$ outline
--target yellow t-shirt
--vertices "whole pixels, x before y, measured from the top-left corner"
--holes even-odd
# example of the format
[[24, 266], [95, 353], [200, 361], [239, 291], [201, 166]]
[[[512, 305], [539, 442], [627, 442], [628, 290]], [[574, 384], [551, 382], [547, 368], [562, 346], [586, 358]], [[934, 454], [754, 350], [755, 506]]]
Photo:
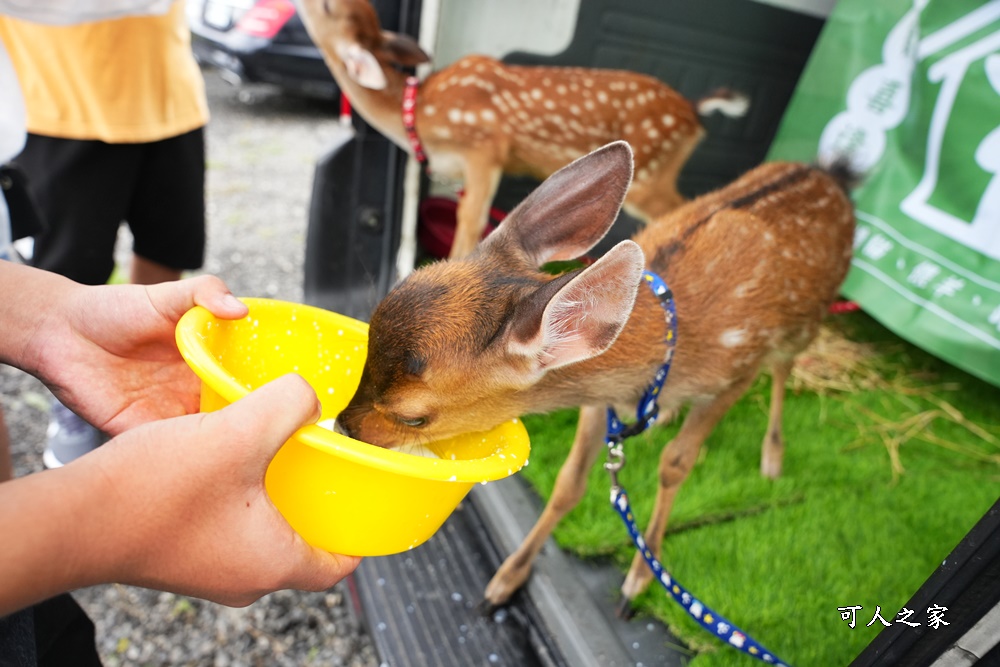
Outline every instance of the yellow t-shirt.
[[28, 132], [66, 139], [96, 139], [111, 143], [130, 143], [154, 141], [173, 137], [203, 126], [209, 118], [203, 78], [191, 52], [190, 32], [187, 26], [183, 0], [177, 0], [165, 15], [132, 17], [67, 26], [47, 26], [0, 16], [0, 35], [13, 61], [25, 99]]

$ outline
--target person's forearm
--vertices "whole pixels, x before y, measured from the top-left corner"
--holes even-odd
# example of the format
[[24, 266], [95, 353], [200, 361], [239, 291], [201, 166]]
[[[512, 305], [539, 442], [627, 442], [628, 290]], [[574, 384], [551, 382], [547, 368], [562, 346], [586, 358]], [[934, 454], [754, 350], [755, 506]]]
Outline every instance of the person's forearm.
[[13, 466], [11, 454], [11, 449], [10, 436], [6, 424], [2, 407], [0, 407], [0, 483], [13, 478]]
[[0, 550], [0, 617], [60, 593], [102, 582], [106, 579], [111, 550], [99, 528], [103, 523], [102, 514], [113, 511], [115, 499], [102, 498], [109, 488], [106, 481], [89, 474], [81, 474], [73, 465], [0, 483], [0, 535], [4, 536], [4, 548]]
[[57, 274], [10, 262], [0, 262], [0, 362], [29, 371], [36, 360], [26, 358], [25, 354], [32, 339], [40, 334], [44, 323], [54, 311], [54, 307], [67, 292], [80, 286], [72, 281]]

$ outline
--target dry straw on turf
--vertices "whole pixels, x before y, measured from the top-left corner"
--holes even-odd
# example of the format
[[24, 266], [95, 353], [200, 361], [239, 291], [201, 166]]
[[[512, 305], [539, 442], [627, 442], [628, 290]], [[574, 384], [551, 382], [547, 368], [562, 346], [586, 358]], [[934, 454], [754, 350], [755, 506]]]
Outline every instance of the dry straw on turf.
[[873, 344], [851, 341], [840, 332], [829, 326], [822, 326], [814, 342], [798, 357], [791, 373], [792, 389], [797, 392], [804, 390], [825, 394], [838, 392], [849, 393], [874, 389], [880, 386], [882, 376], [878, 364], [880, 358]]
[[[874, 344], [851, 341], [833, 327], [823, 326], [814, 342], [798, 359], [792, 373], [792, 386], [795, 391], [805, 390], [825, 395], [834, 394], [844, 400], [846, 410], [853, 420], [859, 435], [846, 449], [863, 447], [873, 441], [882, 443], [888, 453], [894, 481], [905, 472], [900, 455], [900, 448], [915, 438], [977, 461], [1000, 466], [1000, 438], [967, 418], [957, 407], [942, 398], [940, 394], [960, 389], [957, 383], [929, 384], [927, 377], [913, 372], [902, 364], [889, 362], [884, 351], [880, 352]], [[934, 433], [934, 425], [940, 421], [960, 427], [969, 437], [958, 441]]]

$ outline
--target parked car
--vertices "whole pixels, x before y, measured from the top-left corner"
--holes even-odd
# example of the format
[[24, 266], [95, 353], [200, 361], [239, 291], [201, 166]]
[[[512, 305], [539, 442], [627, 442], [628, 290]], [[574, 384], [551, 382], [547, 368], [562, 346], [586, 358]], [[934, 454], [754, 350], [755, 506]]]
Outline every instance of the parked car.
[[293, 93], [333, 100], [339, 99], [339, 89], [323, 60], [321, 53], [311, 40], [297, 12], [293, 0], [188, 0], [188, 19], [192, 34], [192, 46], [198, 62], [219, 68], [224, 78], [234, 84], [251, 83], [271, 84]]

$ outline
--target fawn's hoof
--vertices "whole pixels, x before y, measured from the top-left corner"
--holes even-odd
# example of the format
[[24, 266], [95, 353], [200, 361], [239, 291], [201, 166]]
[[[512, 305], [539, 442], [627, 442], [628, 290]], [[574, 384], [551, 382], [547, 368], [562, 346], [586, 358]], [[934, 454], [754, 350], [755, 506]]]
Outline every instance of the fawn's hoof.
[[500, 605], [495, 604], [486, 598], [482, 598], [475, 607], [475, 612], [479, 615], [485, 617], [489, 617], [493, 615], [496, 610], [500, 608]]
[[635, 610], [632, 604], [632, 599], [622, 596], [620, 599], [616, 609], [616, 616], [620, 619], [627, 621], [630, 621], [635, 615]]

